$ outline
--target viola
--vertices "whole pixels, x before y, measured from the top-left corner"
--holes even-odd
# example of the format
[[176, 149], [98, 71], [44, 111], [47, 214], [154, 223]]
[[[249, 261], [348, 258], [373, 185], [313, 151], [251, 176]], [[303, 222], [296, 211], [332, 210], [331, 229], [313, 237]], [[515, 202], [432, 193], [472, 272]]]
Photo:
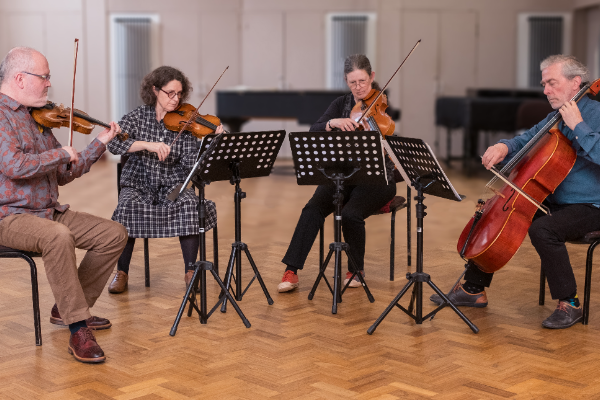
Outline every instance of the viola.
[[393, 135], [395, 129], [395, 124], [389, 115], [385, 111], [388, 106], [386, 94], [380, 94], [380, 90], [372, 89], [366, 97], [355, 105], [351, 111], [350, 118], [359, 123], [357, 130], [377, 131], [383, 136]]
[[[57, 105], [49, 100], [46, 105], [42, 107], [32, 109], [31, 114], [34, 119], [39, 125], [49, 128], [71, 127], [71, 109], [62, 105]], [[90, 134], [96, 125], [110, 129], [110, 125], [91, 117], [86, 113], [75, 108], [73, 111], [73, 130], [85, 134]], [[122, 142], [128, 138], [128, 134], [124, 132], [119, 132], [117, 136]]]
[[202, 138], [210, 133], [214, 133], [221, 123], [218, 117], [206, 114], [207, 115], [200, 115], [196, 113], [196, 109], [192, 104], [183, 103], [175, 110], [166, 114], [163, 121], [167, 129], [179, 132], [187, 124], [185, 130], [189, 132], [197, 138]]
[[[501, 171], [493, 172], [498, 176], [486, 185], [496, 194], [485, 202], [480, 200], [477, 210], [464, 229], [458, 240], [457, 249], [462, 258], [477, 265], [482, 271], [490, 273], [499, 270], [510, 260], [519, 248], [528, 231], [534, 216], [538, 209], [548, 213], [547, 209], [541, 204], [548, 195], [553, 192], [569, 173], [575, 162], [577, 156], [570, 142], [557, 127], [562, 118], [561, 114], [557, 112], [548, 122], [510, 161]], [[589, 93], [596, 95], [600, 90], [600, 78], [594, 82], [585, 84], [571, 100], [578, 101]], [[506, 183], [500, 190], [495, 190], [491, 187], [499, 178]]]

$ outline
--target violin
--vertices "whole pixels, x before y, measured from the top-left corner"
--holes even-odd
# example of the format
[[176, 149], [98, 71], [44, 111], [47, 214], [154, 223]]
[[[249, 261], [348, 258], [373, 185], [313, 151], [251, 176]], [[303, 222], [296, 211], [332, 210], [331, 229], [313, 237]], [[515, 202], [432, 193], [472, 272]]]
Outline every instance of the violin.
[[200, 139], [209, 134], [214, 133], [221, 123], [218, 117], [210, 115], [200, 115], [196, 113], [196, 108], [192, 105], [187, 103], [183, 103], [175, 110], [166, 114], [163, 121], [167, 129], [178, 132], [190, 121], [185, 130], [189, 132], [194, 136]]
[[[57, 105], [49, 100], [45, 106], [38, 108], [34, 108], [31, 112], [32, 117], [40, 125], [49, 128], [70, 127], [70, 115], [71, 109], [62, 105]], [[110, 125], [91, 117], [86, 113], [75, 108], [73, 111], [73, 130], [85, 134], [90, 134], [96, 125], [110, 129]], [[129, 136], [124, 132], [120, 132], [116, 136], [122, 141], [126, 140]]]
[[377, 131], [383, 136], [393, 135], [395, 128], [395, 124], [389, 115], [384, 111], [388, 108], [387, 96], [376, 89], [372, 89], [366, 97], [355, 105], [351, 111], [350, 118], [359, 123], [357, 130]]

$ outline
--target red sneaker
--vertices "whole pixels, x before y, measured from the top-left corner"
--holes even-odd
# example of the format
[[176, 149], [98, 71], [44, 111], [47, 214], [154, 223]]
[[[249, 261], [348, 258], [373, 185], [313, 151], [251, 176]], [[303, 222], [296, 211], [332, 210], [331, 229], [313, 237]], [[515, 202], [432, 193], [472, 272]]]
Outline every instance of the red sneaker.
[[284, 274], [282, 280], [277, 289], [279, 293], [291, 291], [298, 287], [299, 285], [298, 275], [291, 270], [287, 270]]
[[[354, 288], [361, 287], [362, 285], [358, 277], [356, 274], [348, 286], [350, 288]], [[352, 277], [353, 273], [348, 271], [346, 274], [346, 278], [344, 281], [344, 286], [347, 284], [351, 277]], [[364, 278], [364, 271], [360, 271], [360, 272]]]

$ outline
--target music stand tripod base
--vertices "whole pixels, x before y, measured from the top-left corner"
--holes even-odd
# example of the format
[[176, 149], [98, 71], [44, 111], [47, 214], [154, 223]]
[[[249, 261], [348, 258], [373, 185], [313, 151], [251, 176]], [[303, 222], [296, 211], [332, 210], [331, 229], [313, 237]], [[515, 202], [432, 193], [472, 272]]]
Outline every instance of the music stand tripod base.
[[[419, 325], [425, 320], [433, 317], [446, 306], [450, 306], [475, 334], [480, 330], [464, 315], [432, 281], [429, 275], [423, 272], [423, 221], [426, 214], [426, 207], [423, 203], [425, 191], [429, 190], [429, 194], [461, 202], [462, 197], [456, 192], [427, 144], [420, 139], [407, 138], [391, 136], [387, 138], [385, 146], [394, 163], [404, 178], [418, 192], [414, 199], [418, 201], [415, 207], [417, 220], [417, 261], [416, 272], [407, 274], [408, 282], [384, 311], [367, 331], [368, 334], [372, 334], [387, 315], [395, 306], [411, 317]], [[427, 283], [442, 299], [443, 303], [427, 315], [422, 316], [423, 294], [423, 283]], [[413, 294], [409, 308], [405, 308], [398, 303], [402, 297], [414, 283]], [[416, 299], [415, 313], [412, 312], [413, 303]]]
[[[175, 321], [169, 334], [173, 337], [176, 333], [179, 322], [187, 304], [189, 302], [191, 308], [195, 309], [199, 313], [200, 324], [206, 324], [209, 318], [220, 304], [223, 299], [227, 297], [247, 328], [252, 326], [241, 310], [231, 294], [226, 289], [224, 284], [218, 275], [214, 270], [212, 263], [207, 261], [200, 261], [194, 264], [194, 273], [191, 282], [187, 289], [182, 303], [179, 310]], [[214, 279], [218, 284], [221, 289], [222, 295], [219, 302], [214, 306], [210, 312], [206, 312], [206, 271], [210, 271]], [[196, 289], [199, 279], [201, 295], [201, 308], [199, 309], [195, 301], [196, 295]]]

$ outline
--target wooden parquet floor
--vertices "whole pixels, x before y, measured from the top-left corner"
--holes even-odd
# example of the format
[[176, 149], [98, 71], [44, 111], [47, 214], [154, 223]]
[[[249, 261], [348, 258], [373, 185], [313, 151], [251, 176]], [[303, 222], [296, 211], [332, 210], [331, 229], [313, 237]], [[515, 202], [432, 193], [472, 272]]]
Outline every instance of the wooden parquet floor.
[[[253, 326], [247, 330], [231, 307], [225, 315], [217, 311], [204, 326], [195, 318], [183, 317], [175, 338], [168, 335], [184, 293], [182, 258], [177, 239], [151, 239], [151, 288], [144, 288], [142, 243], [133, 254], [129, 291], [120, 295], [103, 294], [92, 311], [110, 319], [114, 327], [96, 335], [108, 358], [102, 365], [86, 365], [75, 361], [67, 352], [68, 330], [48, 323], [53, 301], [42, 264], [38, 259], [42, 318], [43, 346], [35, 347], [28, 266], [20, 260], [2, 260], [0, 288], [0, 398], [5, 399], [349, 399], [547, 399], [600, 398], [600, 351], [597, 346], [600, 326], [600, 309], [597, 295], [599, 275], [594, 276], [590, 324], [559, 331], [543, 330], [540, 322], [550, 314], [556, 304], [550, 299], [544, 307], [537, 304], [539, 262], [528, 238], [512, 261], [496, 275], [489, 293], [490, 305], [483, 309], [464, 309], [465, 314], [482, 330], [476, 335], [449, 309], [441, 311], [433, 320], [417, 325], [396, 308], [371, 336], [365, 332], [405, 284], [406, 261], [404, 215], [397, 216], [397, 281], [389, 282], [389, 216], [376, 216], [367, 220], [366, 278], [376, 301], [370, 304], [361, 289], [348, 290], [336, 316], [331, 314], [331, 297], [323, 284], [312, 301], [306, 299], [317, 273], [316, 245], [300, 278], [300, 291], [278, 295], [275, 289], [283, 273], [282, 258], [303, 205], [312, 194], [313, 187], [298, 187], [287, 163], [280, 164], [277, 175], [241, 182], [248, 196], [242, 203], [242, 240], [246, 242], [275, 302], [269, 306], [257, 282], [252, 285], [240, 305]], [[469, 197], [460, 204], [427, 196], [428, 215], [425, 219], [425, 269], [437, 285], [446, 291], [463, 268], [455, 249], [457, 236], [470, 216], [484, 180], [465, 178], [450, 170], [456, 188]], [[109, 217], [116, 204], [115, 164], [100, 162], [87, 175], [62, 189], [60, 201], [71, 204], [74, 209]], [[208, 185], [206, 195], [218, 204], [221, 271], [225, 268], [233, 240], [233, 187], [225, 181]], [[586, 246], [571, 246], [572, 262], [582, 287]], [[209, 283], [209, 298], [214, 301], [218, 292], [214, 281]], [[425, 289], [424, 309], [431, 310], [430, 289]], [[244, 281], [250, 276], [250, 266], [244, 261]], [[331, 241], [331, 219], [327, 220], [327, 242]], [[399, 194], [405, 193], [405, 184], [398, 184]]]

